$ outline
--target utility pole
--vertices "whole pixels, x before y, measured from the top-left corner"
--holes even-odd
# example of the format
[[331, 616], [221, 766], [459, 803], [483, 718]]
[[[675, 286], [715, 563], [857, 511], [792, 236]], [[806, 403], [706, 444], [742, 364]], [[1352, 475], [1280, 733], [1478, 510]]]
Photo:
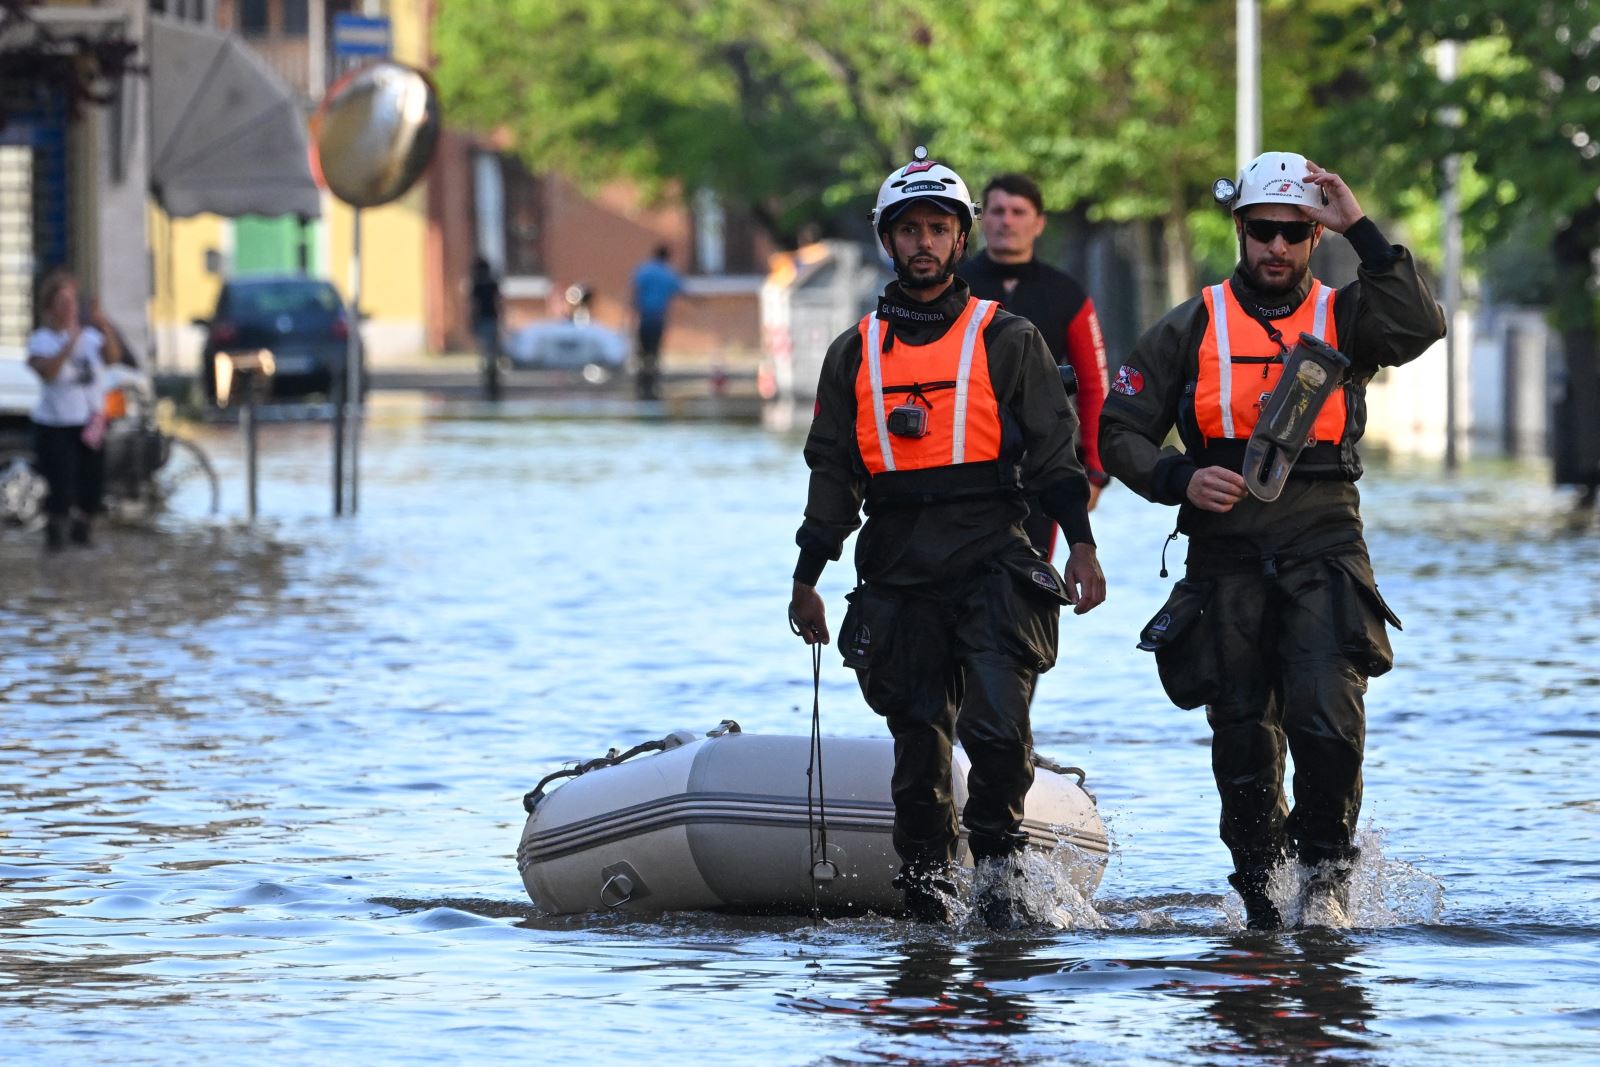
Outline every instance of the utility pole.
[[1256, 0], [1237, 0], [1236, 19], [1236, 149], [1238, 170], [1260, 153], [1261, 126], [1259, 51], [1260, 23]]
[[[1461, 229], [1458, 188], [1460, 168], [1459, 154], [1451, 153], [1443, 161], [1441, 204], [1443, 215], [1443, 301], [1447, 324], [1446, 347], [1445, 433], [1444, 468], [1453, 473], [1459, 466], [1458, 447], [1457, 378], [1458, 356], [1456, 322], [1461, 300]], [[1438, 42], [1435, 60], [1440, 79], [1447, 85], [1456, 79], [1458, 42], [1446, 40]], [[1461, 109], [1450, 107], [1440, 113], [1440, 122], [1453, 129], [1461, 124]]]

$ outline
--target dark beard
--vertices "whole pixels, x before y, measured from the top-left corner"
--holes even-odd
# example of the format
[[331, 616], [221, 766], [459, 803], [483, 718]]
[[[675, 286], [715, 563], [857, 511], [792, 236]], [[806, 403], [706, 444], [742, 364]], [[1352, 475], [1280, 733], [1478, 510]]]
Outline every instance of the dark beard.
[[1259, 296], [1267, 298], [1277, 298], [1287, 296], [1298, 289], [1309, 270], [1309, 264], [1293, 274], [1281, 284], [1268, 284], [1257, 270], [1252, 269], [1247, 272], [1251, 286]]
[[935, 287], [942, 284], [953, 276], [956, 265], [960, 260], [963, 248], [958, 244], [944, 264], [939, 275], [931, 280], [919, 280], [912, 274], [908, 261], [902, 261], [898, 256], [894, 256], [893, 260], [896, 277], [902, 289], [913, 292]]
[[1247, 265], [1245, 242], [1243, 234], [1238, 237], [1239, 255], [1239, 263], [1251, 287], [1259, 296], [1271, 299], [1286, 296], [1296, 291], [1309, 271], [1310, 267], [1309, 261], [1305, 267], [1295, 273], [1282, 285], [1267, 285], [1256, 269]]

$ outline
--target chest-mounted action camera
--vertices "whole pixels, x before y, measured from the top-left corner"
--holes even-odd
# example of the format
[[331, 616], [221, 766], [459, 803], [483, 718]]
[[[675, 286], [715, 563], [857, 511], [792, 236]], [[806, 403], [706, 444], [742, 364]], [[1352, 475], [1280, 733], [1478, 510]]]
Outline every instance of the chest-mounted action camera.
[[917, 404], [905, 404], [894, 407], [889, 413], [887, 419], [887, 429], [891, 435], [908, 438], [920, 438], [927, 435], [929, 426], [928, 410]]

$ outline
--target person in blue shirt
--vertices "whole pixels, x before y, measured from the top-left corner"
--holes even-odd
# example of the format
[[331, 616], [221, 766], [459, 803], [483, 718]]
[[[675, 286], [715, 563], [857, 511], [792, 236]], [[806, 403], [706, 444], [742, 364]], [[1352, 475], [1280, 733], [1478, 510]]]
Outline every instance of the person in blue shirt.
[[652, 258], [638, 267], [633, 275], [633, 301], [638, 320], [639, 369], [637, 386], [640, 399], [653, 400], [659, 398], [659, 374], [660, 350], [668, 313], [673, 300], [684, 292], [680, 275], [670, 266], [671, 250], [667, 245], [656, 247]]

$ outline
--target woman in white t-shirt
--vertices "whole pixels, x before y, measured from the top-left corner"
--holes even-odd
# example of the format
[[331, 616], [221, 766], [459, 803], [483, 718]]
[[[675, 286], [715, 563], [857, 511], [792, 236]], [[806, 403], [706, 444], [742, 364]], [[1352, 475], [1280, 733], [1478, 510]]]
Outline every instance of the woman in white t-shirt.
[[46, 544], [50, 550], [62, 548], [69, 538], [74, 544], [89, 545], [93, 518], [101, 511], [103, 494], [104, 374], [106, 364], [122, 361], [122, 351], [116, 335], [96, 303], [91, 305], [88, 326], [80, 321], [78, 282], [70, 272], [56, 271], [46, 276], [39, 288], [40, 327], [28, 338], [28, 364], [43, 381], [40, 397], [31, 414], [35, 427], [37, 461], [48, 484]]

